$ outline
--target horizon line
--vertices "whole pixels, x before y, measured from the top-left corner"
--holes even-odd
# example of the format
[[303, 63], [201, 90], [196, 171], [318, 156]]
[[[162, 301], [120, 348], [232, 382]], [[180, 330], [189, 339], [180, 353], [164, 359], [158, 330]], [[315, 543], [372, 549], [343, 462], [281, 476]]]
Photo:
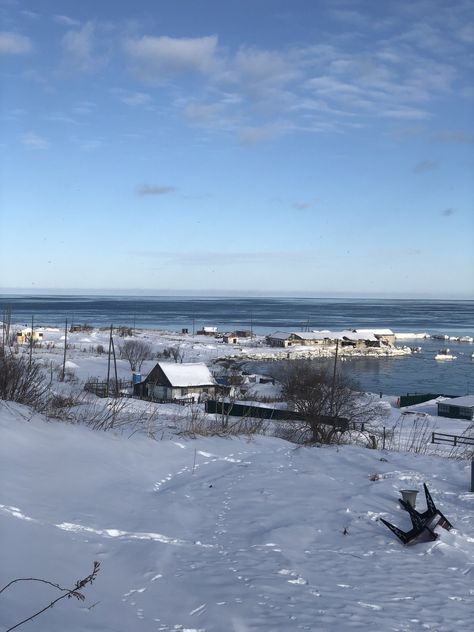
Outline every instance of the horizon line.
[[154, 297], [199, 297], [244, 298], [248, 297], [257, 298], [279, 298], [358, 299], [401, 300], [445, 300], [468, 301], [474, 300], [474, 295], [452, 294], [444, 294], [396, 292], [389, 293], [385, 292], [322, 292], [298, 290], [283, 290], [279, 291], [265, 290], [183, 289], [117, 288], [37, 288], [33, 290], [29, 288], [0, 288], [0, 295], [35, 296], [105, 296]]

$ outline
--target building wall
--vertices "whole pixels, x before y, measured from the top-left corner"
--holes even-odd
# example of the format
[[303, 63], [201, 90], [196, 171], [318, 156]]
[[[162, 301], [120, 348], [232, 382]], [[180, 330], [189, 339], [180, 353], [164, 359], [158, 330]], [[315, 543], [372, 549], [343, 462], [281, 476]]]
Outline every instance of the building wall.
[[438, 403], [438, 415], [443, 417], [464, 419], [469, 420], [474, 420], [474, 407], [467, 407], [452, 405], [444, 403]]
[[211, 385], [209, 386], [204, 386], [174, 387], [170, 387], [153, 384], [148, 384], [147, 390], [148, 396], [157, 399], [178, 399], [186, 397], [190, 394], [199, 394], [206, 393], [214, 397], [215, 393], [216, 387]]

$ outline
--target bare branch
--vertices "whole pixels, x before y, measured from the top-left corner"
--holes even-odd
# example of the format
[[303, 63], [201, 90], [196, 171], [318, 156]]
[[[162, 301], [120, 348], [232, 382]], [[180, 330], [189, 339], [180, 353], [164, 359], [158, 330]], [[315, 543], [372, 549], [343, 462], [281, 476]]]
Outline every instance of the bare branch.
[[68, 589], [47, 580], [35, 578], [19, 578], [11, 581], [0, 590], [0, 594], [13, 584], [19, 582], [33, 581], [36, 582], [44, 583], [58, 589], [64, 593], [49, 604], [40, 610], [6, 630], [5, 632], [10, 632], [15, 629], [37, 617], [48, 609], [53, 607], [56, 603], [65, 598], [69, 598], [73, 597], [81, 601], [84, 601], [85, 597], [81, 591], [85, 586], [92, 584], [95, 580], [100, 569], [100, 562], [94, 561], [92, 571], [89, 575], [82, 579], [78, 580], [73, 588]]

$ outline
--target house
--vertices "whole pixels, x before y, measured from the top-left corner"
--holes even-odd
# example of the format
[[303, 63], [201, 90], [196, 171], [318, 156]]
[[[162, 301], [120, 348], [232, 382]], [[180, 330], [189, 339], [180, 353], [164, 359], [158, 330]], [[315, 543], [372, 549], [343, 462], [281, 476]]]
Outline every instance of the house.
[[344, 348], [344, 346], [356, 348], [379, 347], [381, 342], [372, 332], [360, 333], [350, 330], [337, 331], [321, 330], [323, 331], [301, 332], [276, 332], [266, 337], [268, 345], [275, 347], [286, 347], [298, 345], [307, 346], [334, 346], [338, 340]]
[[266, 341], [269, 346], [276, 347], [287, 347], [292, 345], [290, 340], [291, 334], [286, 332], [277, 331], [272, 334], [266, 335]]
[[438, 411], [438, 415], [443, 417], [456, 418], [470, 420], [474, 420], [474, 395], [466, 395], [468, 396], [458, 397], [443, 401], [437, 403]]
[[214, 336], [218, 333], [218, 328], [214, 326], [203, 326], [197, 333], [199, 335], [203, 335]]
[[231, 344], [237, 344], [243, 339], [252, 338], [252, 332], [245, 330], [237, 330], [230, 333], [223, 334], [223, 342]]
[[30, 343], [32, 337], [33, 343], [43, 342], [43, 331], [33, 330], [33, 336], [31, 328], [26, 328], [16, 333], [16, 340], [19, 345], [26, 342]]
[[392, 330], [384, 328], [377, 328], [375, 329], [354, 329], [354, 333], [365, 335], [372, 334], [379, 340], [383, 343], [390, 345], [395, 345], [396, 339], [394, 332]]
[[203, 363], [188, 363], [158, 362], [144, 381], [145, 391], [150, 398], [161, 400], [166, 400], [188, 398], [192, 399], [197, 398], [204, 393], [212, 397], [215, 395], [217, 383], [211, 374], [209, 368]]

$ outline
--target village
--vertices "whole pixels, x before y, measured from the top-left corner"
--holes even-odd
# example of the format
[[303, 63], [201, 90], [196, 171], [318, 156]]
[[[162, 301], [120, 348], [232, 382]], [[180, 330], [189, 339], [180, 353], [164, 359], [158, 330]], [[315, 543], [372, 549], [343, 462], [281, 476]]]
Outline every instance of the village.
[[[337, 331], [323, 330], [291, 332], [278, 331], [265, 335], [257, 335], [248, 329], [222, 333], [216, 327], [205, 325], [194, 333], [184, 329], [179, 332], [156, 330], [133, 330], [127, 327], [95, 328], [86, 324], [74, 324], [62, 330], [54, 327], [36, 327], [12, 328], [13, 334], [4, 331], [4, 339], [9, 338], [15, 353], [29, 354], [58, 375], [60, 382], [74, 382], [82, 385], [88, 393], [101, 397], [131, 397], [157, 403], [185, 405], [200, 403], [216, 407], [215, 401], [247, 402], [246, 414], [273, 416], [278, 415], [274, 411], [282, 407], [280, 385], [267, 376], [250, 374], [244, 368], [247, 361], [310, 360], [320, 358], [333, 359], [334, 363], [353, 357], [379, 357], [408, 355], [417, 351], [417, 347], [397, 346], [397, 339], [428, 338], [428, 334], [395, 333], [389, 328], [359, 329]], [[474, 419], [474, 396], [468, 395], [437, 403], [437, 415], [468, 420]], [[418, 404], [433, 398], [433, 394], [411, 398], [401, 398], [401, 405]], [[256, 411], [254, 400], [271, 400], [270, 409]], [[400, 406], [400, 397], [396, 403]]]

